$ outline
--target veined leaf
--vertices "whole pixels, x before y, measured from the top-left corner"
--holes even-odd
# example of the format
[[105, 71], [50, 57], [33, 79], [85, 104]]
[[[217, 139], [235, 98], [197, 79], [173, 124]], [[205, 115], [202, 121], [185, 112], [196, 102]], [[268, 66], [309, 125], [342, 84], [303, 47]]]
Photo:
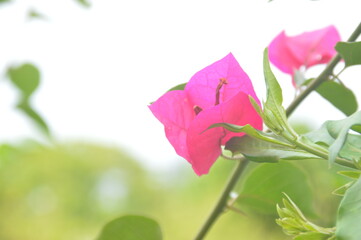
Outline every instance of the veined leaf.
[[336, 49], [345, 61], [345, 65], [348, 66], [357, 65], [361, 64], [361, 42], [338, 42], [336, 45], [335, 49]]
[[159, 227], [158, 223], [151, 219], [141, 216], [125, 216], [116, 219], [112, 221], [105, 225], [100, 235], [96, 240], [141, 240], [145, 239], [150, 240], [162, 240], [162, 236], [160, 227]]

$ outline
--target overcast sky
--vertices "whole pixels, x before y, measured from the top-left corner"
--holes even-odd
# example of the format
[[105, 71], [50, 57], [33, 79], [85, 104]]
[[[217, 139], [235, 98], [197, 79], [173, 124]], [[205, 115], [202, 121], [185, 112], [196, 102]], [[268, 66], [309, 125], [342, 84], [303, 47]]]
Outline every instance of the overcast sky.
[[[183, 161], [177, 156], [165, 137], [162, 125], [153, 117], [147, 106], [172, 86], [188, 81], [194, 73], [232, 52], [252, 80], [260, 99], [266, 98], [262, 71], [262, 51], [278, 33], [284, 30], [290, 35], [321, 28], [334, 23], [345, 41], [360, 21], [361, 2], [357, 0], [275, 0], [269, 4], [266, 0], [184, 0], [180, 1], [160, 0], [135, 0], [129, 1], [93, 0], [91, 8], [87, 9], [70, 0], [18, 0], [0, 7], [0, 69], [4, 73], [7, 65], [29, 61], [40, 67], [43, 83], [33, 99], [34, 106], [48, 122], [58, 141], [75, 140], [105, 143], [121, 147], [146, 162], [148, 166], [167, 167]], [[24, 138], [42, 138], [30, 121], [14, 109], [17, 99], [17, 93], [9, 83], [3, 80], [0, 84], [0, 141], [5, 142], [18, 142]], [[337, 119], [344, 116], [314, 94], [299, 109], [292, 119], [319, 124], [328, 118]], [[285, 94], [285, 106], [291, 101], [294, 93], [290, 77], [274, 69]], [[343, 73], [340, 78], [350, 87], [360, 87], [360, 68], [353, 67]], [[46, 20], [28, 20], [26, 16], [29, 9], [35, 9], [46, 16]], [[323, 67], [315, 67], [312, 72], [315, 76]]]

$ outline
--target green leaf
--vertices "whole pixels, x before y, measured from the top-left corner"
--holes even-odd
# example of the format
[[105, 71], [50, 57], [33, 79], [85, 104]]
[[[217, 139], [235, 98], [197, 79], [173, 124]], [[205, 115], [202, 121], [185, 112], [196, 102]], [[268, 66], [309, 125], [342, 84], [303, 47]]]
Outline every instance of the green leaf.
[[30, 106], [28, 101], [25, 100], [23, 101], [17, 105], [17, 108], [24, 112], [24, 113], [34, 121], [47, 136], [50, 136], [50, 131], [48, 126], [41, 116]]
[[280, 160], [297, 160], [316, 159], [320, 159], [320, 158], [310, 153], [304, 151], [300, 149], [293, 147], [292, 148], [273, 143], [260, 140], [247, 136], [241, 137], [235, 137], [229, 140], [226, 144], [225, 149], [230, 151], [234, 154], [241, 153], [249, 159], [249, 160], [257, 162], [277, 162]]
[[324, 81], [316, 90], [319, 94], [327, 100], [346, 115], [348, 116], [355, 112], [357, 110], [358, 106], [356, 98], [353, 92], [342, 84], [332, 81]]
[[361, 174], [361, 171], [338, 171], [340, 172], [336, 172], [339, 174], [353, 179], [357, 179], [360, 178]]
[[24, 97], [25, 98], [29, 98], [34, 91], [36, 90], [39, 85], [40, 81], [40, 73], [37, 67], [36, 68], [33, 64], [27, 63], [24, 64], [17, 67], [10, 67], [7, 72], [9, 77], [11, 81], [22, 93]]
[[281, 162], [279, 163], [266, 163], [259, 165], [251, 171], [245, 180], [239, 196], [236, 202], [237, 206], [242, 210], [246, 207], [263, 214], [273, 215], [277, 215], [276, 206], [277, 203], [282, 201], [283, 196], [282, 192], [287, 192], [287, 194], [292, 195], [293, 199], [307, 212], [312, 212], [312, 197], [311, 188], [308, 182], [307, 177], [303, 171], [298, 167], [290, 163]]
[[361, 64], [361, 42], [338, 42], [336, 45], [335, 49], [336, 49], [345, 61], [345, 63], [346, 67], [354, 65], [358, 65]]
[[346, 118], [341, 120], [331, 121], [326, 121], [320, 129], [316, 130], [305, 135], [307, 138], [315, 143], [328, 147], [329, 153], [329, 162], [333, 163], [338, 155], [349, 160], [354, 161], [361, 161], [361, 135], [349, 133], [349, 131], [357, 126], [361, 125], [361, 111], [359, 111]]
[[114, 220], [105, 225], [100, 235], [96, 240], [146, 240], [161, 240], [162, 238], [161, 230], [157, 222], [149, 218], [141, 216], [134, 216], [131, 215], [127, 216], [121, 217]]
[[264, 75], [267, 87], [267, 98], [266, 105], [269, 105], [270, 109], [277, 109], [281, 106], [283, 101], [282, 92], [281, 88], [270, 67], [270, 65], [268, 55], [268, 51], [267, 47], [264, 51], [264, 57], [263, 61], [264, 69]]
[[337, 137], [333, 144], [330, 146], [329, 151], [329, 160], [332, 164], [334, 162], [338, 154], [341, 150], [344, 145], [351, 127], [355, 125], [361, 125], [361, 111], [355, 113], [349, 117], [342, 120], [336, 121], [329, 121], [327, 128], [331, 136], [337, 136]]
[[355, 181], [350, 181], [352, 182], [349, 182], [336, 189], [332, 192], [335, 195], [344, 196], [347, 190], [353, 185]]
[[167, 92], [177, 90], [184, 90], [185, 87], [187, 83], [184, 83], [177, 85], [168, 90]]
[[285, 129], [290, 130], [287, 121], [286, 113], [282, 105], [283, 100], [281, 88], [270, 67], [268, 55], [268, 51], [267, 47], [264, 51], [264, 57], [263, 61], [264, 69], [264, 74], [267, 90], [267, 98], [264, 107], [263, 115], [263, 119], [266, 125], [273, 131], [282, 131]]
[[260, 106], [256, 101], [251, 95], [247, 96], [249, 97], [250, 102], [255, 110], [259, 115], [261, 117], [263, 117], [263, 112]]
[[361, 240], [361, 230], [360, 226], [361, 218], [361, 179], [358, 179], [355, 184], [348, 189], [344, 197], [341, 202], [339, 207], [336, 225], [336, 238], [339, 240]]
[[92, 5], [86, 0], [76, 0], [76, 2], [77, 2], [83, 6], [85, 7], [89, 7]]

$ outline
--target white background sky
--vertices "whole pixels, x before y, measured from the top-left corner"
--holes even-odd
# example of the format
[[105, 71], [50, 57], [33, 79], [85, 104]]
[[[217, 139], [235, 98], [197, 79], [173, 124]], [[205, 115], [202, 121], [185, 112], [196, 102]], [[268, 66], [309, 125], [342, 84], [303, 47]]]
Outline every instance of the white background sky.
[[[121, 147], [140, 159], [144, 159], [148, 166], [167, 167], [182, 162], [165, 138], [163, 128], [147, 108], [148, 103], [155, 100], [169, 88], [189, 80], [194, 73], [232, 52], [252, 80], [260, 99], [265, 98], [265, 91], [262, 73], [262, 51], [276, 35], [284, 29], [290, 35], [313, 30], [334, 24], [345, 41], [360, 21], [361, 0], [275, 0], [269, 4], [266, 0], [184, 0], [180, 1], [160, 0], [133, 0], [129, 1], [93, 0], [91, 9], [86, 9], [70, 0], [18, 0], [14, 3], [0, 6], [0, 68], [4, 77], [6, 65], [29, 61], [41, 68], [42, 84], [32, 100], [35, 107], [47, 121], [59, 141], [76, 140], [105, 143]], [[8, 81], [2, 80], [0, 84], [0, 142], [18, 142], [26, 138], [42, 138], [31, 122], [13, 107], [17, 100], [17, 93]], [[320, 124], [323, 120], [341, 118], [344, 116], [314, 93], [298, 110], [292, 119]], [[340, 76], [346, 85], [355, 89], [360, 100], [360, 68], [354, 66]], [[273, 69], [284, 90], [285, 106], [292, 100], [294, 90], [289, 76]], [[29, 9], [35, 9], [46, 16], [48, 20], [28, 20], [26, 16]], [[323, 68], [316, 68], [312, 72], [317, 73]]]

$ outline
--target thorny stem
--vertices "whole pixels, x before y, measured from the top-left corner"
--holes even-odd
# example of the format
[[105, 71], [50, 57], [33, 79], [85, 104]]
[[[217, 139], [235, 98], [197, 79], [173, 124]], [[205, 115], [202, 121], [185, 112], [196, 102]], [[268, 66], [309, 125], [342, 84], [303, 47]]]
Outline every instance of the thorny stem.
[[[245, 157], [243, 160], [239, 160], [238, 164], [235, 169], [220, 196], [218, 201], [204, 224], [198, 233], [194, 240], [202, 240], [220, 215], [225, 210], [230, 192], [232, 191], [238, 180], [248, 165], [248, 161]], [[300, 93], [289, 106], [286, 110], [287, 116], [291, 115], [293, 112], [306, 97], [314, 90], [324, 81], [328, 79], [329, 76], [333, 74], [333, 69], [341, 59], [341, 55], [337, 54], [326, 67], [324, 71], [315, 79], [311, 82], [305, 90]], [[361, 33], [361, 22], [351, 35], [348, 40], [348, 42], [353, 42], [358, 38]]]

